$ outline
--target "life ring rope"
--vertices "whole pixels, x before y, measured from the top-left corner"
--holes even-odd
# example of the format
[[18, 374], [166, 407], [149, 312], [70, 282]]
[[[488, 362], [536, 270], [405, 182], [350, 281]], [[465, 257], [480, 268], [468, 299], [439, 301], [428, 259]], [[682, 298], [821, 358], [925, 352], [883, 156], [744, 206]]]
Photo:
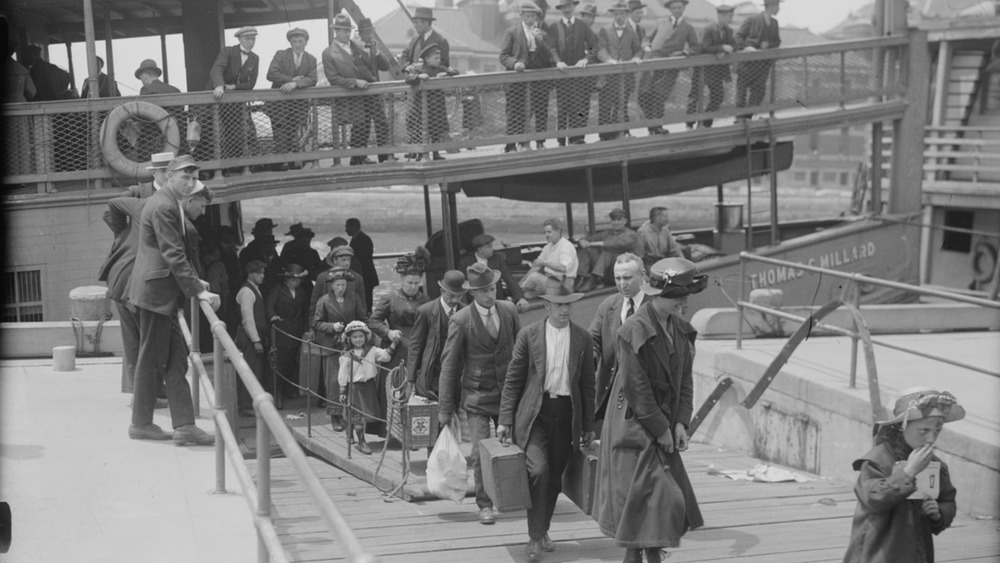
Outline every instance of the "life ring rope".
[[974, 247], [972, 261], [973, 278], [975, 282], [982, 284], [990, 282], [993, 277], [995, 271], [998, 258], [998, 252], [997, 247], [985, 240], [979, 240]]
[[170, 113], [160, 106], [145, 101], [131, 101], [122, 104], [110, 111], [105, 119], [101, 129], [101, 148], [104, 159], [112, 169], [128, 177], [138, 178], [150, 175], [145, 169], [149, 162], [136, 162], [125, 156], [118, 147], [118, 131], [127, 120], [131, 119], [147, 123], [155, 123], [159, 128], [163, 136], [162, 152], [176, 152], [180, 146], [180, 132], [177, 122]]

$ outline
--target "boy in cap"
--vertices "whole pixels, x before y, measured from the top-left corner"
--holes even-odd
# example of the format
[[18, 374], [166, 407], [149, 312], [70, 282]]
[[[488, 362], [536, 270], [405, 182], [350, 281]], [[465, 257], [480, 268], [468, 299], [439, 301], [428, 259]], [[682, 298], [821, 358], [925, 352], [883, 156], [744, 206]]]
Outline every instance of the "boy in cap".
[[[430, 90], [425, 92], [419, 89], [420, 82], [433, 78], [440, 78], [458, 75], [459, 71], [441, 65], [441, 48], [435, 44], [429, 44], [421, 51], [419, 61], [408, 66], [405, 82], [417, 88], [412, 92], [410, 107], [407, 116], [407, 130], [412, 144], [421, 144], [425, 141], [423, 136], [424, 120], [424, 99], [425, 95], [427, 112], [426, 123], [429, 143], [435, 143], [443, 141], [448, 132], [448, 116], [445, 104], [445, 90]], [[432, 160], [445, 160], [438, 151], [433, 151]], [[419, 153], [415, 155], [418, 161], [424, 157], [426, 153]]]
[[[252, 26], [243, 26], [233, 34], [239, 41], [238, 45], [223, 47], [218, 54], [211, 68], [208, 82], [205, 88], [211, 90], [215, 99], [221, 101], [226, 92], [234, 90], [254, 90], [257, 81], [260, 63], [258, 54], [252, 52], [258, 31]], [[246, 106], [241, 104], [220, 113], [221, 129], [218, 133], [221, 137], [222, 159], [248, 156], [248, 145], [256, 147], [256, 131]], [[203, 137], [211, 134], [210, 127], [212, 120], [206, 117], [199, 121], [202, 126], [203, 141], [208, 140]], [[202, 142], [203, 150], [211, 150], [212, 142]]]
[[[266, 79], [272, 82], [271, 87], [287, 94], [297, 89], [312, 87], [317, 83], [316, 58], [304, 50], [310, 37], [308, 31], [300, 28], [293, 28], [285, 34], [291, 48], [277, 51], [269, 66]], [[283, 153], [298, 152], [297, 140], [299, 131], [305, 123], [308, 116], [308, 102], [304, 100], [278, 102], [267, 106], [267, 113], [271, 120], [276, 152]], [[281, 163], [273, 166], [275, 170], [282, 171], [299, 167], [298, 163]]]
[[[735, 8], [727, 5], [721, 5], [716, 8], [717, 14], [717, 22], [709, 25], [702, 32], [702, 52], [706, 54], [712, 54], [720, 59], [735, 52], [737, 47], [735, 36], [730, 26]], [[708, 87], [709, 93], [709, 101], [705, 109], [705, 113], [712, 113], [718, 110], [724, 99], [724, 82], [732, 80], [729, 65], [713, 65], [706, 67], [694, 69], [692, 76], [692, 95], [696, 94], [695, 104], [700, 101], [701, 89], [698, 85], [702, 76], [704, 77], [704, 85]], [[701, 121], [701, 127], [711, 127], [713, 123], [713, 118], [708, 118]]]

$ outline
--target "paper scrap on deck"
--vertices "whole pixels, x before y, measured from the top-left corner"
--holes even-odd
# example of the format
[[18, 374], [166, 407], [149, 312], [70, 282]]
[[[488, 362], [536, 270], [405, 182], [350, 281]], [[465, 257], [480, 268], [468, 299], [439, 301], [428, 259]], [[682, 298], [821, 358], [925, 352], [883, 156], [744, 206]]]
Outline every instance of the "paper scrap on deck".
[[814, 481], [815, 479], [790, 470], [768, 464], [760, 464], [748, 470], [721, 470], [712, 465], [707, 469], [708, 474], [723, 476], [733, 480], [775, 483], [786, 482], [805, 482]]

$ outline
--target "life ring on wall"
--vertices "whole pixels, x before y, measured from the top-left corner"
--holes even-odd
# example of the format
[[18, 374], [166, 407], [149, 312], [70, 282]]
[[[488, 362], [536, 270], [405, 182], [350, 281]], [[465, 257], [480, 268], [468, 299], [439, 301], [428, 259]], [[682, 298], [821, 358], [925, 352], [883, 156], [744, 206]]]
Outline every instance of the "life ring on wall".
[[998, 252], [995, 246], [984, 240], [979, 240], [974, 246], [972, 262], [973, 278], [975, 282], [982, 284], [988, 283], [992, 278], [994, 274], [998, 257]]
[[175, 119], [162, 107], [148, 102], [133, 101], [124, 103], [109, 112], [102, 125], [101, 134], [101, 149], [105, 160], [112, 169], [128, 177], [137, 178], [150, 176], [146, 168], [150, 163], [133, 161], [126, 157], [118, 147], [117, 136], [120, 128], [129, 118], [138, 118], [146, 122], [156, 123], [164, 138], [161, 152], [176, 152], [180, 146], [180, 132]]

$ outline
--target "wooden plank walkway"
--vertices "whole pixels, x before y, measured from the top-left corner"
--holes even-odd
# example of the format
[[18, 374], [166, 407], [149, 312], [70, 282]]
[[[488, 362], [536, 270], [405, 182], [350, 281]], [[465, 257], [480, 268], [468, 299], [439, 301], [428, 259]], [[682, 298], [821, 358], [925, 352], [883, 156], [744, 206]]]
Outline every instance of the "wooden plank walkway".
[[[840, 562], [847, 544], [855, 502], [851, 484], [821, 478], [811, 482], [773, 484], [735, 481], [707, 473], [710, 465], [720, 469], [747, 469], [760, 462], [746, 456], [723, 451], [704, 444], [693, 444], [684, 459], [706, 521], [706, 527], [686, 534], [681, 547], [670, 551], [668, 562], [741, 561], [764, 563]], [[372, 486], [316, 458], [309, 460], [329, 493], [363, 543], [387, 563], [455, 562], [500, 563], [528, 561], [523, 548], [528, 537], [524, 512], [501, 514], [493, 526], [478, 525], [474, 501], [468, 498], [461, 505], [441, 500], [407, 502], [381, 494]], [[343, 555], [285, 460], [275, 458], [272, 462], [273, 513], [280, 536], [291, 561], [344, 561]], [[618, 562], [624, 552], [601, 534], [594, 521], [563, 496], [557, 504], [550, 534], [558, 549], [553, 553], [543, 553], [542, 562]], [[1000, 559], [1000, 526], [997, 521], [975, 520], [960, 514], [951, 528], [936, 538], [936, 561], [994, 562]]]

